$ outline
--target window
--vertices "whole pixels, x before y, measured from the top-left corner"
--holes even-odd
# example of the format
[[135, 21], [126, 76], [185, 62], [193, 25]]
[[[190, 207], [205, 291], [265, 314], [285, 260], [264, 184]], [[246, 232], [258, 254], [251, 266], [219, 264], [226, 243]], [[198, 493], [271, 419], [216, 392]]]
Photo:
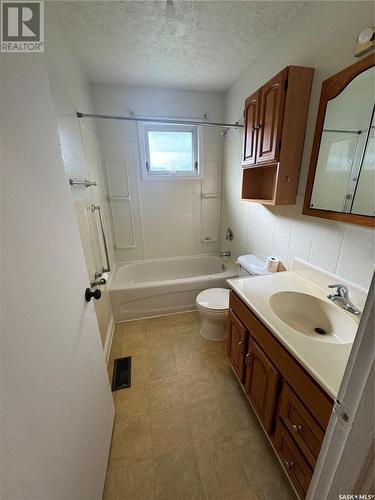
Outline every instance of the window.
[[158, 178], [163, 177], [178, 178], [196, 178], [200, 176], [200, 172], [198, 158], [198, 132], [196, 126], [174, 125], [169, 125], [157, 124], [153, 125], [141, 123], [139, 127], [139, 133], [140, 137], [144, 178]]

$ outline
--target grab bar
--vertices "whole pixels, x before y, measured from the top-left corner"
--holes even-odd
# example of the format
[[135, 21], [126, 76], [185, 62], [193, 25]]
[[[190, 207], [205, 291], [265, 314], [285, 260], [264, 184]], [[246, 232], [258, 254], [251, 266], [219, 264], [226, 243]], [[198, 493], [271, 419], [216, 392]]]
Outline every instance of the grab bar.
[[104, 226], [102, 216], [101, 209], [100, 205], [96, 205], [92, 204], [90, 208], [92, 213], [93, 212], [98, 211], [100, 223], [103, 242], [104, 249], [105, 253], [106, 261], [107, 266], [102, 268], [102, 272], [104, 273], [106, 272], [110, 272], [110, 265], [108, 252], [107, 243], [104, 230]]
[[77, 185], [81, 185], [86, 187], [97, 186], [97, 182], [93, 181], [86, 180], [79, 180], [69, 179], [69, 184], [72, 186]]

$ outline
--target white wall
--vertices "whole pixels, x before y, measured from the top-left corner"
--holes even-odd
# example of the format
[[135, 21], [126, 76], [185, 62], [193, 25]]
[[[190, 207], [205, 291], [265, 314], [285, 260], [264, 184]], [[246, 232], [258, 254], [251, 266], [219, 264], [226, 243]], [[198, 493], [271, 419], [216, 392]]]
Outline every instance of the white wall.
[[[278, 255], [287, 267], [293, 257], [299, 257], [365, 287], [369, 286], [373, 269], [374, 257], [374, 236], [371, 230], [345, 224], [333, 223], [316, 218], [302, 216], [302, 206], [322, 81], [356, 61], [353, 55], [354, 44], [359, 33], [373, 17], [374, 11], [372, 2], [310, 2], [305, 5], [277, 38], [250, 66], [227, 91], [225, 97], [225, 121], [234, 121], [241, 117], [245, 98], [287, 65], [299, 65], [315, 67], [313, 86], [298, 194], [297, 206], [271, 208], [241, 201], [241, 163], [242, 133], [234, 130], [230, 131], [224, 142], [223, 195], [221, 234], [223, 247], [232, 250], [233, 254], [253, 253], [263, 258], [272, 254]], [[233, 243], [223, 240], [227, 225], [234, 225], [235, 237]]]
[[[59, 135], [65, 170], [67, 178], [86, 179], [96, 181], [99, 186], [87, 188], [78, 186], [70, 188], [73, 199], [83, 247], [89, 279], [93, 280], [96, 272], [100, 271], [105, 265], [105, 257], [102, 246], [102, 238], [99, 231], [97, 212], [93, 213], [88, 209], [92, 203], [99, 204], [102, 210], [110, 254], [111, 268], [114, 264], [108, 206], [106, 195], [105, 180], [101, 166], [101, 161], [95, 121], [89, 119], [79, 120], [76, 116], [76, 111], [83, 109], [92, 112], [91, 90], [72, 48], [60, 24], [53, 4], [46, 3], [46, 54], [48, 62], [48, 71], [55, 111], [57, 116]], [[113, 319], [107, 286], [103, 286], [101, 299], [95, 302], [95, 309], [98, 321], [103, 347], [108, 348], [113, 325]]]
[[[204, 157], [203, 172], [203, 186], [200, 180], [154, 181], [142, 181], [137, 127], [136, 123], [104, 120], [97, 120], [102, 161], [119, 161], [119, 168], [128, 168], [130, 189], [133, 206], [135, 248], [123, 249], [115, 249], [116, 260], [120, 262], [145, 258], [155, 258], [216, 252], [218, 248], [218, 242], [203, 243], [201, 239], [201, 193], [213, 189], [207, 183], [216, 184], [215, 190], [220, 191], [222, 139], [217, 129], [205, 127], [203, 133], [203, 153]], [[223, 117], [223, 95], [219, 93], [202, 92], [102, 84], [92, 85], [95, 113], [125, 115], [132, 113], [140, 116], [178, 118], [203, 118], [204, 113], [208, 114], [209, 120], [221, 122]]]
[[51, 96], [44, 55], [28, 54], [2, 54], [2, 95], [1, 118], [3, 138], [2, 164], [2, 244], [1, 391], [1, 466], [0, 497], [4, 500], [34, 500], [101, 499], [111, 437], [114, 409], [94, 308], [83, 299], [88, 279], [83, 252], [69, 188], [64, 174], [55, 113]]

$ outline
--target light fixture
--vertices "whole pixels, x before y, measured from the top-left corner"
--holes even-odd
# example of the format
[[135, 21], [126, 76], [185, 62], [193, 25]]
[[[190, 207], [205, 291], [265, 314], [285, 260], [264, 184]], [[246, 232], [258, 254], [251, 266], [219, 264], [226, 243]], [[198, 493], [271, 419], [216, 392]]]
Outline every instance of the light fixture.
[[358, 57], [375, 48], [375, 27], [365, 27], [359, 35], [357, 43], [355, 49], [355, 56]]
[[169, 21], [171, 21], [175, 16], [176, 12], [173, 0], [167, 0], [166, 4], [165, 13], [166, 16]]

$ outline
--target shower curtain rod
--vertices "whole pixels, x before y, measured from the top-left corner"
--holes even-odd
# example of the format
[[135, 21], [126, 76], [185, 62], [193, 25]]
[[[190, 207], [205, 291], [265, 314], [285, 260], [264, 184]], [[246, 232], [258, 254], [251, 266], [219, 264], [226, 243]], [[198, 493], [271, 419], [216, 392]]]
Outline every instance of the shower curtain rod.
[[203, 126], [221, 127], [230, 128], [242, 128], [245, 127], [237, 122], [233, 124], [212, 122], [205, 122], [190, 120], [166, 119], [132, 117], [113, 115], [104, 115], [100, 114], [88, 113], [77, 112], [77, 118], [93, 118], [110, 119], [127, 121], [142, 122], [160, 123], [171, 124], [183, 124]]

